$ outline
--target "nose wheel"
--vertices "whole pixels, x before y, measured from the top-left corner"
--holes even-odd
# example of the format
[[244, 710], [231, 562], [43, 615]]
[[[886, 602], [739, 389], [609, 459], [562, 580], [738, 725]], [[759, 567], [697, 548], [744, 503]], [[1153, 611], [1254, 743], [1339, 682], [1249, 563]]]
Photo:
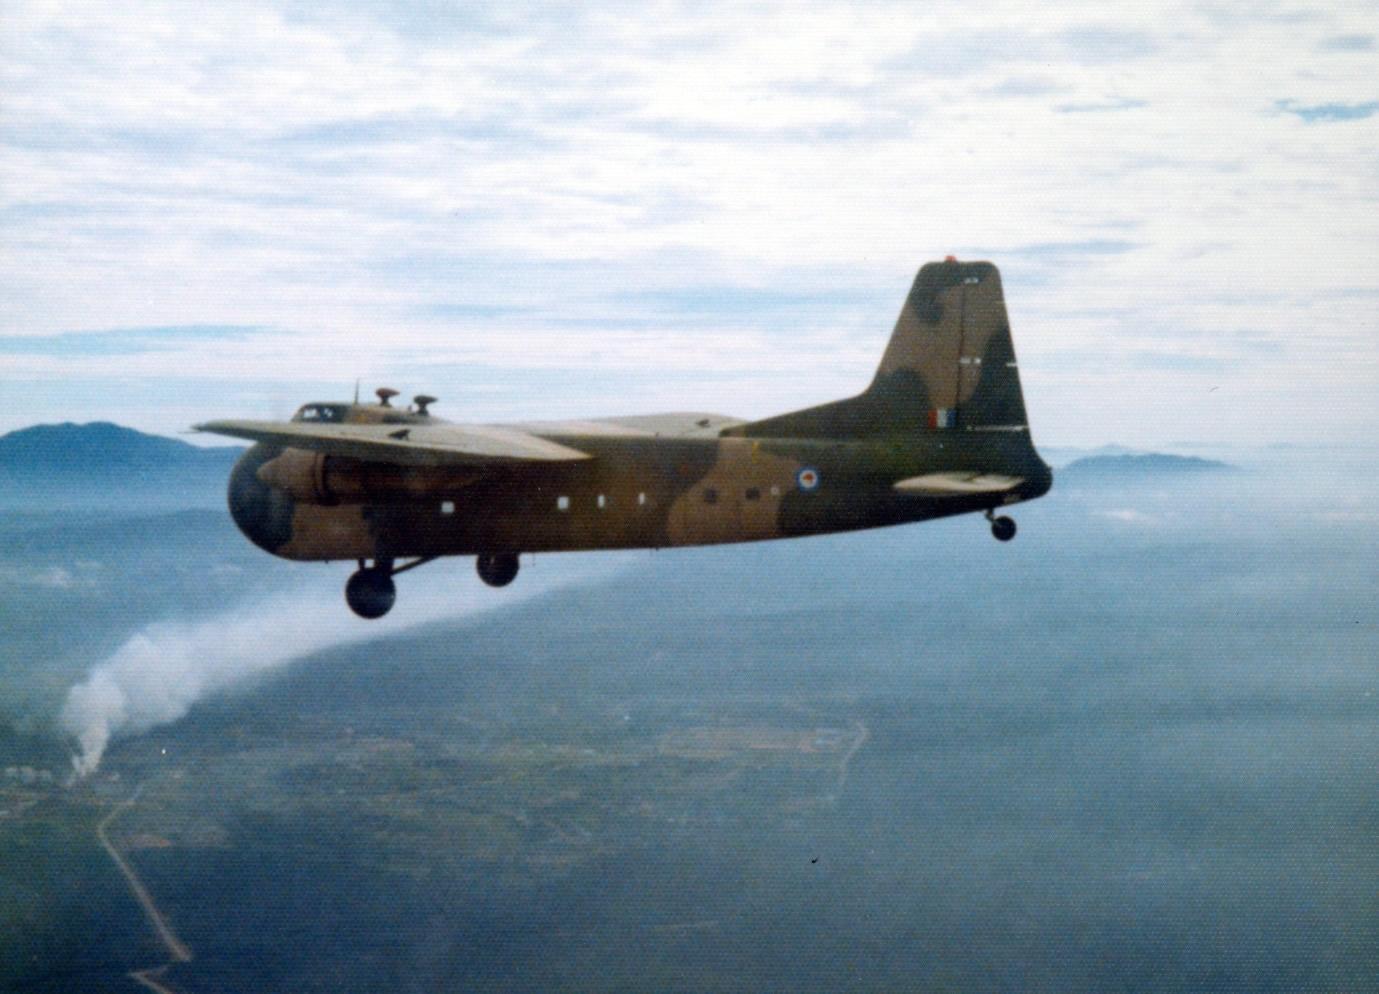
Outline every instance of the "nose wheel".
[[476, 568], [479, 576], [483, 582], [492, 587], [502, 587], [511, 583], [517, 576], [520, 566], [519, 556], [515, 553], [501, 553], [499, 554], [482, 554], [477, 557]]
[[993, 537], [1002, 542], [1007, 542], [1014, 538], [1017, 532], [1016, 522], [1008, 516], [996, 516], [989, 508], [985, 515], [990, 524]]
[[363, 619], [379, 619], [390, 611], [396, 601], [396, 586], [392, 578], [391, 564], [386, 566], [376, 561], [373, 567], [362, 567], [349, 578], [345, 592], [347, 604], [354, 613]]
[[371, 620], [383, 617], [390, 611], [396, 600], [396, 585], [392, 577], [430, 562], [436, 557], [423, 557], [396, 567], [392, 558], [375, 559], [372, 566], [366, 566], [365, 561], [359, 559], [359, 568], [348, 580], [345, 592], [348, 607], [359, 617]]

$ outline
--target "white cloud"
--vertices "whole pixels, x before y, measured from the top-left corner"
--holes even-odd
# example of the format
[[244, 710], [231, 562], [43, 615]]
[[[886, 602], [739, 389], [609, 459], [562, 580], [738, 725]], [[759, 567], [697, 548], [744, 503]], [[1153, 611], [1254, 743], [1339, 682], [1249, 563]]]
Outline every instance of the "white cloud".
[[1096, 516], [1128, 525], [1133, 525], [1149, 527], [1159, 525], [1162, 521], [1156, 516], [1134, 508], [1116, 508], [1118, 509], [1097, 510], [1093, 512]]
[[102, 569], [98, 563], [78, 562], [72, 570], [61, 566], [38, 567], [17, 565], [0, 561], [0, 584], [6, 584], [52, 590], [69, 590], [94, 587], [97, 582], [96, 574]]
[[[1190, 402], [1176, 428], [1250, 441], [1324, 423], [1359, 437], [1379, 425], [1378, 224], [1373, 181], [1379, 118], [1308, 122], [1278, 106], [1359, 105], [1374, 99], [1371, 50], [1333, 39], [1372, 37], [1374, 17], [1359, 4], [1316, 7], [1301, 21], [1270, 12], [1096, 5], [910, 5], [648, 6], [580, 15], [493, 14], [477, 24], [441, 7], [242, 4], [206, 7], [8, 4], [0, 48], [0, 281], [0, 335], [160, 325], [229, 324], [291, 332], [139, 356], [0, 356], [6, 379], [80, 380], [95, 404], [121, 380], [180, 376], [192, 366], [227, 385], [205, 395], [226, 404], [250, 383], [344, 382], [379, 369], [446, 396], [460, 395], [473, 378], [434, 382], [434, 367], [471, 363], [530, 393], [532, 371], [556, 367], [614, 374], [630, 394], [669, 371], [705, 375], [703, 406], [759, 414], [787, 371], [804, 402], [857, 377], [879, 350], [914, 267], [947, 251], [988, 255], [1004, 267], [1022, 361], [1053, 381], [1027, 384], [1036, 424], [1063, 441], [1153, 441], [1153, 412], [1197, 389], [1190, 370], [1140, 370], [1135, 357], [1166, 352], [1225, 362], [1234, 405], [1228, 418]], [[640, 291], [729, 285], [814, 294], [810, 308], [761, 308], [635, 321]], [[571, 375], [559, 391], [577, 409], [608, 393]], [[1046, 403], [1060, 382], [1080, 384], [1083, 404], [1071, 409]], [[1275, 348], [1238, 363], [1241, 329]], [[0, 408], [9, 427], [54, 414]], [[478, 402], [461, 415], [480, 418], [498, 410]], [[762, 369], [756, 391], [737, 378]]]

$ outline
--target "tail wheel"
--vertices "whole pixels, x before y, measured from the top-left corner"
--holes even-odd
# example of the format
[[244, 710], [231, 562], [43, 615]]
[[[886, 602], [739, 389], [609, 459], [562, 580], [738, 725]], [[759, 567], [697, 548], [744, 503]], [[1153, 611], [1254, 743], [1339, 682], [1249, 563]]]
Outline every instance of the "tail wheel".
[[991, 525], [992, 534], [998, 541], [1007, 542], [1015, 537], [1017, 530], [1016, 522], [1012, 518], [1004, 516], [992, 518]]
[[494, 587], [502, 587], [511, 583], [517, 575], [520, 567], [519, 555], [515, 553], [502, 553], [500, 554], [483, 554], [477, 557], [476, 566], [479, 577], [488, 585]]
[[354, 573], [347, 582], [345, 594], [348, 606], [356, 615], [366, 619], [377, 619], [387, 614], [394, 605], [396, 598], [396, 587], [390, 571], [378, 567], [362, 568]]

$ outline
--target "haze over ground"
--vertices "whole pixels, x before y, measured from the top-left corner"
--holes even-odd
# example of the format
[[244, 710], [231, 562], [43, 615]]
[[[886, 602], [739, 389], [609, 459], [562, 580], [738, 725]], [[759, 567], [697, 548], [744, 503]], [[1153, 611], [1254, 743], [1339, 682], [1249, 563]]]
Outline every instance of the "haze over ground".
[[536, 556], [501, 604], [461, 560], [406, 574], [391, 630], [354, 620], [337, 597], [345, 569], [280, 563], [247, 546], [219, 511], [6, 515], [0, 577], [6, 631], [0, 740], [8, 768], [66, 769], [61, 706], [114, 675], [125, 702], [100, 770], [68, 790], [0, 783], [0, 869], [1, 987], [27, 992], [112, 988], [163, 960], [91, 827], [141, 785], [114, 835], [195, 957], [164, 976], [189, 991], [427, 989], [443, 982], [507, 990], [721, 989], [726, 991], [1008, 987], [1039, 991], [1375, 991], [1375, 804], [1376, 511], [1347, 481], [1375, 472], [1373, 457], [1335, 450], [1273, 453], [1230, 471], [1066, 471], [1050, 496], [1018, 510], [1020, 536], [998, 545], [978, 517], [792, 542], [606, 557]]

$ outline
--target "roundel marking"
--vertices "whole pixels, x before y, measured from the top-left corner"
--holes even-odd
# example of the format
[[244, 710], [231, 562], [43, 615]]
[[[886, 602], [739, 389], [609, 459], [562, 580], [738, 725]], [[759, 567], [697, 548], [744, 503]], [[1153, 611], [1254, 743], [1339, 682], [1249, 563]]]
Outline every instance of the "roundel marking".
[[807, 466], [801, 468], [796, 475], [796, 481], [799, 489], [806, 492], [810, 492], [815, 490], [819, 487], [821, 478], [818, 470], [812, 467]]

